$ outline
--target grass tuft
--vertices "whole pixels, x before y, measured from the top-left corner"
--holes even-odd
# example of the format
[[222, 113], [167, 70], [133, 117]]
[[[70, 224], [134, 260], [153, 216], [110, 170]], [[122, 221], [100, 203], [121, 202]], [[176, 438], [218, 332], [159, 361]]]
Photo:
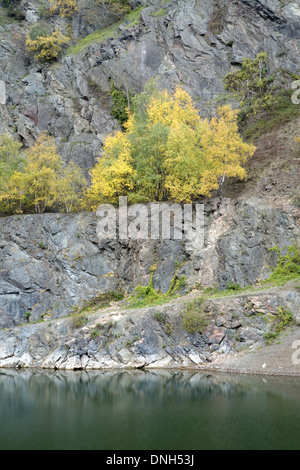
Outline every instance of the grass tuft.
[[182, 326], [185, 331], [189, 334], [194, 334], [197, 332], [202, 333], [209, 324], [209, 319], [208, 315], [204, 312], [203, 307], [203, 298], [198, 298], [188, 303], [183, 313], [182, 318]]
[[144, 7], [139, 7], [125, 16], [122, 20], [109, 26], [105, 28], [102, 28], [89, 35], [84, 38], [79, 40], [76, 45], [69, 47], [66, 52], [66, 55], [74, 55], [78, 54], [84, 50], [92, 44], [96, 43], [100, 43], [104, 42], [108, 38], [116, 39], [121, 36], [122, 33], [118, 30], [121, 23], [126, 22], [128, 28], [132, 27], [140, 22], [140, 14]]

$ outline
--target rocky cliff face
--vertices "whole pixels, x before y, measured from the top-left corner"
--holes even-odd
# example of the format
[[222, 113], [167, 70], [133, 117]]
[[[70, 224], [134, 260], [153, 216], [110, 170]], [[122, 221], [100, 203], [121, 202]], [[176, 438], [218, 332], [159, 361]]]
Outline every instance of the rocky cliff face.
[[[54, 16], [48, 21], [74, 36], [74, 45], [65, 51], [57, 63], [47, 65], [36, 62], [25, 49], [25, 38], [30, 27], [42, 18], [39, 1], [20, 1], [26, 19], [19, 23], [6, 17], [2, 8], [0, 20], [0, 132], [8, 131], [28, 147], [44, 129], [54, 136], [65, 161], [74, 161], [88, 171], [99, 156], [106, 135], [119, 127], [110, 114], [112, 105], [109, 93], [112, 79], [118, 88], [139, 92], [150, 79], [154, 78], [159, 87], [171, 89], [180, 83], [190, 93], [205, 117], [225, 98], [224, 75], [239, 67], [245, 57], [255, 58], [261, 50], [267, 51], [276, 82], [278, 70], [282, 69], [292, 76], [299, 71], [300, 43], [300, 10], [298, 2], [277, 0], [170, 0], [163, 3], [157, 0], [132, 0], [131, 5], [140, 9], [112, 26], [106, 26], [117, 19], [109, 8], [94, 0], [80, 1], [78, 13], [70, 20]], [[282, 187], [279, 201], [254, 198], [256, 189], [238, 199], [214, 199], [205, 203], [205, 243], [203, 248], [197, 236], [187, 245], [179, 241], [99, 241], [96, 234], [97, 216], [85, 213], [69, 215], [55, 214], [17, 216], [0, 219], [0, 329], [15, 327], [27, 321], [58, 319], [72, 312], [73, 307], [101, 292], [107, 292], [117, 289], [130, 292], [139, 284], [146, 285], [150, 279], [150, 268], [155, 264], [154, 287], [167, 293], [174, 276], [186, 278], [187, 290], [195, 286], [226, 288], [230, 282], [246, 287], [268, 277], [273, 261], [269, 249], [274, 246], [286, 247], [299, 240], [299, 228], [284, 197], [289, 193]], [[156, 332], [151, 310], [142, 313], [132, 312], [131, 317], [138, 335], [147, 330], [147, 340], [138, 343], [131, 353], [125, 345], [135, 339], [135, 329], [108, 351], [93, 343], [88, 328], [75, 335], [70, 331], [71, 320], [61, 320], [0, 333], [0, 366], [34, 365], [67, 368], [111, 366], [122, 363], [127, 366], [160, 366], [191, 365], [205, 362], [211, 353], [213, 344], [225, 351], [236, 348], [237, 341], [232, 342], [236, 328], [248, 328], [245, 341], [248, 346], [260, 343], [265, 328], [248, 324], [247, 305], [236, 300], [235, 312], [244, 319], [240, 326], [233, 326], [230, 305], [218, 306], [227, 316], [224, 322], [215, 318], [203, 342], [187, 337], [179, 329], [166, 350], [167, 335], [162, 327]], [[286, 305], [296, 316], [299, 309], [299, 295], [293, 289], [290, 294], [263, 300], [264, 305]], [[260, 197], [276, 186], [284, 170], [284, 162], [275, 184], [272, 179], [272, 161], [262, 178], [258, 193]], [[295, 121], [294, 130], [285, 129], [283, 138], [290, 151], [299, 123]], [[298, 187], [299, 161], [295, 150], [291, 158], [296, 162], [289, 177]], [[167, 316], [174, 312], [171, 323], [175, 325], [179, 320], [181, 309], [173, 306], [164, 311]], [[118, 313], [121, 327], [126, 329], [127, 313]]]
[[[133, 6], [144, 5], [144, 9], [135, 16], [121, 22], [118, 26], [87, 37], [75, 47], [67, 50], [57, 64], [47, 66], [35, 62], [25, 50], [25, 36], [31, 25], [38, 21], [41, 11], [39, 1], [21, 2], [27, 19], [21, 23], [5, 24], [0, 28], [0, 132], [6, 129], [20, 137], [25, 144], [30, 145], [41, 130], [47, 130], [57, 138], [61, 152], [67, 161], [72, 160], [86, 168], [93, 166], [102, 146], [105, 135], [117, 127], [117, 123], [110, 115], [111, 103], [107, 93], [113, 80], [116, 86], [125, 90], [141, 91], [146, 83], [154, 77], [159, 87], [171, 88], [181, 83], [198, 104], [204, 116], [221, 101], [224, 94], [224, 75], [239, 66], [245, 57], [255, 58], [258, 52], [264, 50], [269, 54], [271, 68], [275, 71], [283, 69], [295, 74], [299, 69], [300, 10], [297, 2], [273, 0], [224, 0], [220, 1], [198, 0], [166, 1], [163, 6], [158, 0], [132, 2]], [[113, 19], [108, 10], [93, 0], [79, 3], [79, 11], [71, 22], [55, 16], [48, 21], [68, 32], [71, 26], [75, 40], [101, 28]]]
[[70, 215], [54, 214], [18, 216], [0, 219], [0, 324], [2, 328], [24, 323], [29, 313], [31, 321], [60, 317], [72, 312], [71, 307], [81, 303], [83, 299], [90, 299], [98, 293], [120, 289], [125, 292], [131, 292], [138, 284], [147, 285], [150, 279], [150, 268], [155, 265], [154, 288], [167, 292], [175, 275], [179, 278], [184, 276], [187, 290], [195, 286], [226, 288], [230, 282], [244, 286], [253, 285], [260, 279], [266, 279], [270, 274], [270, 264], [275, 263], [268, 249], [274, 246], [286, 247], [299, 240], [299, 231], [292, 217], [265, 204], [259, 199], [235, 202], [224, 199], [210, 201], [205, 206], [205, 242], [203, 247], [196, 231], [194, 239], [187, 243], [177, 240], [137, 241], [101, 240], [97, 238], [96, 230], [97, 220], [96, 215], [87, 213]]

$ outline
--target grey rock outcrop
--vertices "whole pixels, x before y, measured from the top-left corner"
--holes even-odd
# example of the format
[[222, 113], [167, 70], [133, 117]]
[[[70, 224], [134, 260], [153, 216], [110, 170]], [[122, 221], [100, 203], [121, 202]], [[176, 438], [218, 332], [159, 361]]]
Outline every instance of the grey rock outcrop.
[[182, 240], [98, 240], [96, 232], [97, 218], [94, 213], [71, 214], [50, 214], [17, 216], [0, 219], [0, 327], [4, 328], [23, 323], [30, 315], [30, 321], [36, 321], [42, 318], [57, 318], [72, 312], [72, 307], [101, 293], [119, 289], [129, 293], [139, 284], [148, 285], [151, 267], [157, 265], [153, 278], [155, 288], [167, 293], [174, 276], [185, 278], [188, 289], [195, 285], [226, 288], [229, 282], [242, 286], [253, 285], [258, 279], [266, 279], [271, 273], [269, 265], [275, 262], [268, 250], [275, 245], [284, 248], [299, 240], [299, 229], [289, 215], [265, 205], [262, 200], [235, 201], [225, 199], [209, 201], [205, 206], [205, 245], [195, 232], [195, 239], [185, 244]]
[[266, 344], [264, 335], [270, 331], [270, 325], [279, 314], [281, 307], [287, 308], [293, 314], [295, 322], [299, 325], [299, 310], [300, 294], [291, 286], [280, 292], [255, 293], [231, 298], [208, 300], [203, 304], [203, 310], [207, 323], [202, 331], [187, 332], [183, 324], [183, 318], [187, 302], [196, 301], [195, 293], [189, 297], [160, 306], [134, 310], [108, 309], [86, 317], [87, 321], [83, 326], [77, 326], [72, 318], [68, 318], [27, 325], [0, 332], [0, 367], [12, 367], [27, 368], [41, 367], [47, 369], [71, 370], [147, 368], [169, 369], [174, 368], [204, 368], [211, 365], [218, 364], [221, 358], [234, 356], [259, 349]]

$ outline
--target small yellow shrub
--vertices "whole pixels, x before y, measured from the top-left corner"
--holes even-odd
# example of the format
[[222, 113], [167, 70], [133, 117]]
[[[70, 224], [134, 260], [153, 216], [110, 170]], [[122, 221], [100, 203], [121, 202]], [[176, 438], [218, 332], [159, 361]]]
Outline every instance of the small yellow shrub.
[[50, 0], [50, 14], [54, 14], [57, 12], [63, 17], [71, 17], [77, 9], [77, 0]]
[[49, 61], [57, 58], [63, 46], [69, 42], [70, 38], [66, 36], [60, 31], [54, 31], [51, 35], [47, 36], [40, 36], [36, 39], [31, 39], [29, 35], [27, 36], [26, 45], [28, 49], [34, 53], [36, 59], [46, 60]]

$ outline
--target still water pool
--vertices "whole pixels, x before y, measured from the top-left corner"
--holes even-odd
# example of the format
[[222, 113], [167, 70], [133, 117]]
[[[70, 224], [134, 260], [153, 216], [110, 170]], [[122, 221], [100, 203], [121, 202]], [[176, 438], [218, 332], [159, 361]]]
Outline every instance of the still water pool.
[[65, 372], [19, 371], [0, 370], [0, 449], [79, 449], [135, 450], [258, 449], [300, 449], [300, 379], [224, 375], [183, 372]]

